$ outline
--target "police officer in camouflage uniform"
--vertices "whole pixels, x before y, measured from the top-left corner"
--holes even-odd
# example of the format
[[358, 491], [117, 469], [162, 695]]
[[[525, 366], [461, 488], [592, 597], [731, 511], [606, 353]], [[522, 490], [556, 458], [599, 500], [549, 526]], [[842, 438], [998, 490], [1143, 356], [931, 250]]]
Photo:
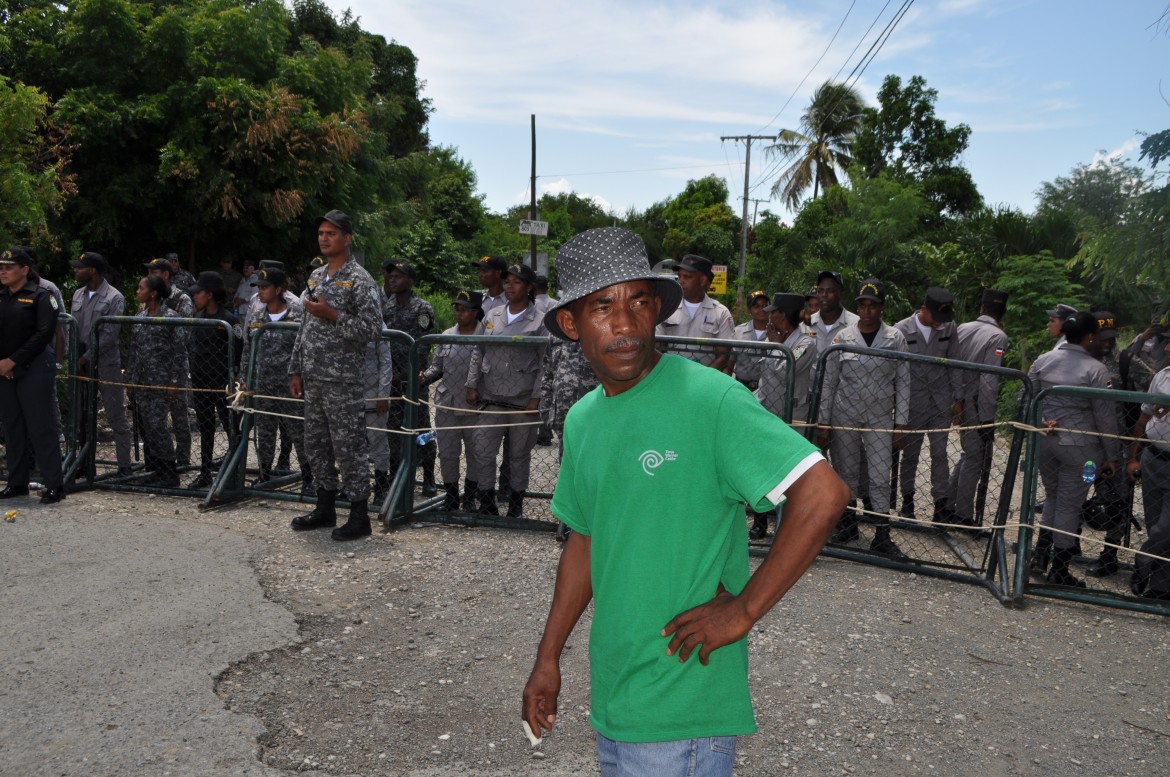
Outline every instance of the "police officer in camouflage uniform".
[[327, 264], [313, 271], [308, 281], [304, 302], [305, 316], [294, 345], [289, 368], [291, 396], [304, 400], [305, 446], [317, 487], [317, 505], [311, 513], [292, 519], [293, 530], [308, 530], [336, 525], [336, 495], [342, 485], [351, 503], [348, 522], [331, 533], [335, 540], [350, 540], [371, 534], [367, 501], [370, 491], [368, 468], [368, 447], [364, 427], [363, 364], [366, 345], [380, 336], [382, 324], [377, 284], [352, 254], [352, 220], [341, 210], [331, 210], [317, 220], [318, 244]]
[[[188, 374], [187, 354], [184, 339], [178, 336], [179, 328], [170, 326], [134, 324], [131, 331], [130, 364], [127, 381], [131, 386], [127, 392], [134, 405], [136, 418], [145, 444], [145, 466], [152, 474], [142, 484], [176, 488], [179, 484], [173, 437], [168, 429], [169, 397], [180, 393]], [[137, 301], [143, 306], [136, 316], [145, 320], [155, 318], [178, 318], [177, 314], [164, 304], [172, 289], [161, 277], [154, 275], [140, 279], [136, 294]]]
[[[919, 460], [925, 437], [929, 442], [931, 463], [930, 470], [931, 496], [934, 507], [933, 517], [944, 518], [951, 469], [947, 455], [948, 427], [961, 410], [959, 399], [962, 387], [961, 371], [912, 361], [909, 365], [911, 380], [910, 416], [899, 468], [896, 452], [894, 472], [899, 476], [891, 486], [902, 494], [901, 516], [911, 519], [915, 517], [914, 498]], [[938, 287], [930, 287], [926, 291], [921, 309], [894, 325], [906, 338], [908, 352], [940, 359], [955, 359], [958, 343], [951, 292]], [[913, 430], [936, 430], [923, 432]]]
[[189, 293], [190, 287], [195, 284], [195, 278], [192, 273], [182, 267], [177, 253], [172, 252], [166, 254], [165, 259], [170, 263], [172, 270], [172, 286], [185, 293]]
[[[288, 398], [288, 372], [296, 331], [270, 328], [259, 334], [262, 327], [270, 323], [286, 323], [299, 324], [305, 314], [299, 300], [295, 306], [287, 302], [287, 278], [282, 270], [269, 267], [259, 271], [257, 299], [261, 305], [251, 307], [245, 327], [246, 339], [260, 336], [255, 356], [250, 349], [244, 350], [239, 379], [242, 387], [257, 395], [253, 401], [253, 425], [256, 431], [256, 445], [259, 474], [255, 482], [259, 484], [271, 479], [278, 428], [284, 438], [290, 440], [295, 448], [301, 467], [303, 490], [311, 481], [311, 469], [303, 448], [303, 424], [300, 407]], [[250, 384], [248, 374], [250, 369], [254, 372]]]
[[[894, 446], [900, 446], [910, 411], [910, 373], [908, 362], [855, 352], [835, 351], [826, 359], [818, 443], [823, 447], [831, 443], [832, 465], [858, 497], [861, 484], [861, 468], [863, 459], [876, 482], [870, 493], [875, 519], [875, 534], [870, 546], [876, 552], [895, 558], [905, 558], [890, 536], [888, 474], [891, 470]], [[872, 277], [861, 284], [856, 298], [858, 321], [840, 331], [832, 343], [882, 351], [904, 353], [907, 349], [904, 334], [880, 320], [885, 302], [885, 285]], [[833, 536], [835, 543], [853, 542], [859, 536], [856, 514], [847, 510]], [[830, 427], [834, 424], [839, 427], [850, 427], [869, 431]]]
[[[389, 259], [383, 265], [384, 276], [382, 317], [386, 328], [404, 332], [415, 340], [433, 331], [435, 315], [431, 304], [413, 292], [418, 273], [409, 262], [401, 259]], [[396, 344], [392, 346], [393, 373], [392, 394], [401, 397], [407, 389], [409, 376], [409, 350]], [[430, 439], [418, 452], [418, 460], [423, 472], [423, 495], [429, 497], [437, 494], [434, 473], [436, 454], [436, 442]], [[429, 429], [431, 425], [427, 390], [420, 386], [415, 425], [417, 429]], [[405, 403], [398, 400], [391, 403], [388, 424], [390, 429], [401, 429], [405, 416]], [[390, 445], [390, 477], [393, 478], [400, 464], [403, 438], [396, 434]], [[426, 369], [427, 353], [419, 352], [419, 371]]]
[[[177, 463], [180, 468], [190, 464], [192, 436], [189, 410], [192, 406], [191, 384], [189, 374], [184, 374], [180, 380], [180, 390], [176, 392], [168, 392], [166, 401], [171, 420], [174, 435]], [[190, 296], [173, 285], [172, 280], [173, 269], [171, 263], [164, 259], [155, 259], [143, 265], [148, 275], [159, 277], [166, 282], [171, 291], [164, 301], [165, 305], [179, 317], [190, 318], [195, 315], [195, 306]], [[185, 341], [189, 334], [185, 328], [172, 330], [172, 336], [180, 337]]]

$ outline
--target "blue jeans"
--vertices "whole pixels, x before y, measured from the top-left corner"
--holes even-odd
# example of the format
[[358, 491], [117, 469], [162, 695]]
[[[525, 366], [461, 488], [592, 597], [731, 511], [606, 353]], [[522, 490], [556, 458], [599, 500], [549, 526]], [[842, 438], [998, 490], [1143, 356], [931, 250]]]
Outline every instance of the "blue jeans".
[[736, 736], [702, 738], [662, 742], [640, 743], [615, 742], [597, 733], [597, 753], [602, 777], [730, 777], [735, 759]]

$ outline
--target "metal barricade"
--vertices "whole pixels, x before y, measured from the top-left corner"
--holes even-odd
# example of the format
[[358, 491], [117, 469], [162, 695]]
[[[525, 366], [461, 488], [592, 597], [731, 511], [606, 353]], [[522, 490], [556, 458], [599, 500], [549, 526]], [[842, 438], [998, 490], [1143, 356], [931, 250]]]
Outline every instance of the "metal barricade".
[[[1079, 451], [1120, 443], [1123, 452], [1127, 452], [1133, 439], [1123, 420], [1134, 404], [1170, 405], [1170, 396], [1084, 387], [1056, 386], [1038, 392], [1028, 411], [1028, 450], [1024, 465], [1024, 479], [1018, 545], [1014, 574], [1014, 593], [1019, 602], [1027, 596], [1040, 596], [1170, 616], [1170, 601], [1146, 595], [1141, 586], [1133, 590], [1135, 564], [1167, 566], [1170, 548], [1162, 547], [1154, 524], [1161, 516], [1145, 514], [1146, 490], [1161, 493], [1165, 479], [1146, 481], [1160, 473], [1144, 473], [1136, 483], [1125, 476], [1126, 455], [1121, 456], [1113, 477], [1096, 477], [1094, 484], [1082, 483], [1083, 462], [1060, 463]], [[1074, 429], [1045, 429], [1044, 418], [1045, 405], [1066, 400], [1109, 403], [1117, 409], [1120, 436]], [[1044, 573], [1030, 575], [1029, 564], [1036, 554], [1041, 518], [1035, 511], [1043, 509], [1054, 524], [1046, 529], [1054, 542], [1056, 535], [1073, 536], [1074, 554], [1068, 569], [1085, 587], [1049, 583]], [[1114, 549], [1116, 571], [1098, 577], [1088, 573], [1105, 547]], [[1043, 508], [1037, 502], [1045, 470], [1050, 483], [1072, 484], [1044, 492]], [[1074, 533], [1060, 528], [1061, 523], [1076, 527]], [[1064, 442], [1065, 452], [1053, 449]], [[1105, 461], [1094, 461], [1095, 466], [1103, 466]]]
[[[85, 447], [78, 463], [78, 473], [93, 488], [186, 496], [206, 494], [208, 504], [213, 493], [219, 498], [238, 495], [239, 484], [229, 480], [230, 468], [223, 466], [238, 437], [238, 429], [227, 408], [235, 378], [237, 346], [233, 326], [221, 320], [171, 317], [113, 316], [98, 319], [93, 365], [102, 365], [102, 349], [128, 343], [124, 366], [113, 379], [99, 366], [86, 380], [92, 388], [86, 399]], [[97, 400], [100, 393], [107, 408], [118, 401], [128, 401], [133, 442], [132, 472], [110, 472], [109, 445], [98, 436]], [[205, 354], [194, 365], [189, 362], [190, 353]], [[191, 338], [200, 338], [199, 349], [193, 350]]]
[[[831, 464], [852, 488], [855, 499], [824, 551], [825, 555], [982, 585], [1005, 604], [1012, 602], [1010, 567], [1004, 533], [1016, 504], [1015, 483], [1024, 436], [1014, 423], [996, 422], [953, 424], [951, 408], [957, 398], [970, 400], [979, 381], [995, 381], [995, 396], [1001, 379], [1023, 379], [1017, 370], [860, 346], [834, 345], [820, 355], [813, 383], [811, 423], [818, 427], [814, 440], [831, 439], [827, 451]], [[895, 434], [895, 411], [901, 401], [907, 414], [905, 430]], [[895, 542], [901, 554], [883, 552], [880, 529]], [[942, 392], [944, 401], [935, 403], [930, 392]], [[874, 530], [868, 547], [864, 544]]]

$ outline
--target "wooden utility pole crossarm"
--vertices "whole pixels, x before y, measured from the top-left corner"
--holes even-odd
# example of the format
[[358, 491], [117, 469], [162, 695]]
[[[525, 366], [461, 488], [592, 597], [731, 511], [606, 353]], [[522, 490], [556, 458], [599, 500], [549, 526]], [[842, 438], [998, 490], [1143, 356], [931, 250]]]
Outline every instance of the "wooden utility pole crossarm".
[[744, 177], [743, 211], [741, 222], [741, 246], [739, 272], [737, 281], [736, 302], [737, 306], [743, 305], [744, 299], [744, 276], [746, 272], [746, 257], [748, 226], [748, 212], [750, 169], [750, 152], [752, 140], [776, 140], [776, 136], [743, 135], [741, 136], [721, 136], [721, 141], [745, 141], [746, 145]]

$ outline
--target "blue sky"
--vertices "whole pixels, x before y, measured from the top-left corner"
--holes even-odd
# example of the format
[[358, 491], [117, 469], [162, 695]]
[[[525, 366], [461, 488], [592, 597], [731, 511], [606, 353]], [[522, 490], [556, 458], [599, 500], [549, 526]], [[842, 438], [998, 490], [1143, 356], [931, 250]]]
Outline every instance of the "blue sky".
[[[902, 0], [822, 0], [816, 3], [591, 1], [522, 3], [505, 0], [328, 0], [338, 13], [349, 7], [365, 28], [412, 48], [434, 109], [429, 128], [433, 143], [455, 147], [476, 171], [488, 207], [498, 212], [526, 200], [530, 167], [530, 114], [536, 114], [538, 191], [576, 191], [619, 213], [632, 206], [640, 209], [681, 192], [687, 180], [714, 173], [726, 179], [738, 212], [744, 184], [744, 143], [720, 142], [720, 136], [771, 134], [798, 126], [801, 112], [819, 83], [848, 75], [896, 11]], [[1155, 25], [1170, 0], [916, 0], [856, 85], [870, 105], [885, 75], [922, 76], [938, 93], [936, 113], [950, 124], [964, 122], [973, 129], [970, 146], [963, 159], [987, 202], [1033, 211], [1038, 186], [1104, 155], [1123, 155], [1136, 163], [1141, 134], [1170, 128], [1170, 37]], [[750, 198], [768, 198], [777, 163], [764, 154], [765, 141], [752, 143]], [[792, 220], [778, 200], [759, 204]]]

